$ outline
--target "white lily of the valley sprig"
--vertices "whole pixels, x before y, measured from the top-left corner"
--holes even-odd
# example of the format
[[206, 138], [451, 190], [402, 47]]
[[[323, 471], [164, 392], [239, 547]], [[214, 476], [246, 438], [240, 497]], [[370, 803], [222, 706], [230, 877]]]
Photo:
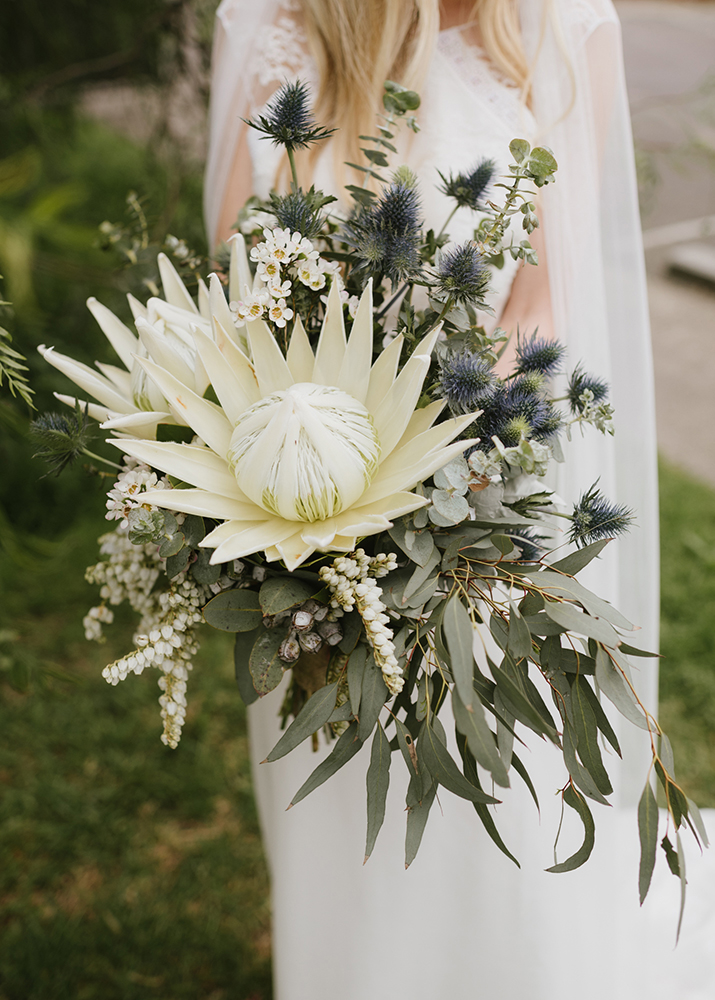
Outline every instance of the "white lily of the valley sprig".
[[315, 355], [300, 320], [296, 320], [286, 358], [265, 322], [247, 323], [252, 361], [225, 335], [216, 343], [196, 329], [196, 343], [220, 406], [198, 396], [166, 369], [147, 359], [140, 362], [174, 409], [179, 409], [204, 445], [120, 439], [114, 443], [125, 452], [189, 484], [190, 488], [146, 493], [145, 501], [167, 509], [205, 516], [222, 522], [200, 544], [215, 549], [211, 562], [220, 564], [264, 550], [268, 561], [282, 560], [290, 571], [318, 551], [353, 551], [359, 538], [388, 529], [395, 518], [424, 506], [427, 498], [408, 491], [475, 442], [454, 440], [474, 419], [473, 413], [433, 425], [444, 405], [441, 400], [416, 410], [439, 327], [426, 336], [397, 376], [403, 338], [399, 335], [372, 365], [373, 327], [371, 284], [364, 292], [347, 342], [338, 282], [334, 282]]
[[[148, 358], [165, 368], [201, 396], [208, 386], [208, 377], [196, 349], [192, 331], [196, 329], [215, 340], [217, 322], [245, 346], [235, 328], [222, 286], [216, 275], [211, 275], [208, 288], [200, 281], [197, 307], [169, 259], [161, 253], [158, 260], [165, 298], [152, 297], [145, 307], [132, 296], [128, 296], [137, 331], [137, 335], [106, 307], [91, 297], [87, 304], [124, 367], [97, 363], [96, 370], [50, 348], [42, 346], [38, 350], [46, 360], [65, 374], [96, 402], [88, 402], [89, 415], [107, 428], [140, 437], [155, 437], [157, 425], [161, 423], [186, 424], [183, 413], [172, 406], [146, 375], [138, 360]], [[231, 242], [230, 293], [237, 296], [239, 288], [251, 280], [243, 236], [235, 236]], [[75, 407], [75, 397], [55, 393], [60, 402]]]

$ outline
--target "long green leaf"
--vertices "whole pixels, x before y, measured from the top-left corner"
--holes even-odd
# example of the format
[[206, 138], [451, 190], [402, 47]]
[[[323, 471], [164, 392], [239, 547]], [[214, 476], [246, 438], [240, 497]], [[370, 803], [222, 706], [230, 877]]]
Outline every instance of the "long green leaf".
[[547, 734], [552, 740], [557, 736], [555, 727], [544, 719], [539, 712], [531, 703], [526, 696], [502, 668], [492, 664], [491, 669], [499, 690], [505, 702], [517, 719], [539, 734]]
[[295, 805], [331, 777], [351, 759], [361, 748], [363, 744], [357, 737], [357, 723], [353, 722], [337, 741], [330, 755], [318, 765], [294, 796], [289, 808]]
[[272, 762], [281, 758], [290, 752], [302, 742], [325, 725], [332, 714], [336, 704], [338, 681], [321, 688], [311, 696], [267, 757], [265, 761]]
[[679, 940], [684, 912], [686, 899], [686, 890], [687, 884], [685, 858], [680, 834], [676, 832], [677, 853], [679, 865], [679, 873], [681, 892], [679, 917], [676, 934], [676, 945]]
[[608, 805], [608, 801], [599, 790], [590, 774], [576, 757], [576, 748], [578, 744], [576, 733], [574, 728], [567, 720], [564, 725], [563, 736], [563, 751], [564, 761], [571, 777], [586, 795], [601, 804]]
[[420, 801], [413, 805], [408, 806], [407, 815], [407, 824], [405, 844], [405, 868], [407, 869], [414, 860], [420, 846], [428, 816], [436, 795], [436, 785], [432, 784]]
[[587, 698], [596, 718], [596, 724], [606, 739], [619, 756], [622, 756], [619, 743], [616, 734], [611, 725], [592, 687], [584, 677], [579, 677], [579, 686], [582, 694]]
[[572, 604], [565, 602], [558, 602], [547, 600], [545, 604], [545, 611], [548, 616], [559, 625], [571, 632], [586, 636], [611, 647], [615, 647], [619, 643], [620, 638], [613, 628], [607, 621], [592, 616], [580, 611]]
[[580, 848], [564, 862], [551, 867], [545, 870], [552, 873], [562, 873], [572, 871], [583, 865], [589, 858], [595, 842], [595, 827], [592, 815], [585, 800], [570, 784], [563, 793], [563, 801], [578, 813], [584, 826], [584, 840]]
[[633, 692], [620, 672], [614, 665], [610, 657], [603, 648], [599, 647], [596, 653], [596, 679], [600, 690], [615, 706], [624, 717], [640, 728], [647, 730], [648, 726], [646, 718], [637, 702]]
[[461, 772], [445, 746], [440, 740], [432, 727], [425, 724], [422, 728], [418, 742], [418, 752], [420, 759], [424, 759], [427, 767], [434, 780], [456, 795], [469, 801], [496, 804], [499, 800], [485, 793], [471, 784]]
[[445, 609], [442, 624], [442, 630], [450, 655], [450, 664], [456, 687], [462, 702], [466, 705], [471, 705], [473, 697], [473, 683], [474, 663], [473, 652], [474, 632], [469, 615], [459, 597], [455, 595], [448, 600]]
[[578, 740], [578, 753], [581, 760], [599, 791], [604, 795], [610, 795], [613, 790], [609, 777], [604, 766], [598, 742], [598, 730], [595, 714], [583, 690], [587, 683], [577, 676], [572, 686], [572, 701], [574, 725]]
[[466, 739], [470, 750], [477, 761], [486, 769], [490, 771], [496, 783], [505, 788], [510, 786], [507, 770], [498, 752], [493, 733], [486, 721], [483, 708], [479, 699], [475, 696], [470, 707], [466, 707], [455, 689], [452, 693], [452, 706], [457, 728]]
[[359, 717], [359, 713], [363, 679], [367, 656], [367, 648], [363, 645], [358, 645], [351, 654], [348, 662], [347, 671], [347, 677], [349, 697], [353, 713], [357, 719]]
[[[484, 826], [486, 831], [497, 847], [520, 869], [520, 864], [515, 856], [509, 851], [500, 835], [488, 806], [475, 802], [473, 806]], [[475, 760], [466, 743], [466, 738], [458, 734], [458, 748], [462, 757], [465, 775], [471, 783], [477, 787], [481, 788]]]
[[387, 794], [389, 786], [389, 772], [391, 760], [390, 744], [378, 720], [372, 744], [370, 764], [368, 768], [366, 781], [367, 789], [367, 829], [365, 855], [364, 862], [368, 860], [373, 850], [377, 836], [384, 822]]
[[528, 657], [532, 656], [532, 643], [531, 634], [528, 626], [512, 602], [508, 633], [507, 648], [510, 653], [517, 659]]
[[576, 599], [592, 615], [606, 620], [616, 627], [630, 632], [634, 629], [633, 624], [620, 613], [614, 606], [600, 598], [571, 577], [561, 575], [548, 570], [531, 575], [531, 581], [547, 592]]
[[232, 589], [219, 594], [210, 600], [203, 609], [203, 614], [207, 623], [217, 629], [230, 632], [244, 632], [251, 631], [258, 627], [261, 623], [263, 616], [259, 603], [259, 595], [254, 591], [243, 589]]
[[580, 549], [551, 565], [552, 569], [569, 575], [574, 576], [589, 564], [593, 559], [599, 555], [611, 539], [605, 539], [593, 543]]
[[366, 742], [373, 730], [377, 721], [388, 694], [387, 688], [383, 679], [381, 672], [375, 663], [374, 657], [371, 653], [367, 659], [363, 676], [360, 704], [358, 737], [362, 742]]
[[516, 753], [512, 753], [512, 765], [514, 769], [520, 776], [526, 785], [538, 811], [540, 815], [540, 805], [536, 789], [530, 776], [525, 766]]
[[249, 667], [249, 661], [252, 648], [255, 642], [264, 631], [260, 626], [251, 633], [242, 632], [236, 633], [234, 649], [234, 661], [235, 677], [240, 696], [246, 705], [250, 705], [258, 699], [259, 695], [254, 686]]
[[647, 895], [650, 886], [656, 858], [658, 825], [658, 809], [657, 804], [650, 781], [648, 781], [641, 796], [638, 808], [638, 825], [640, 842], [639, 889], [640, 904], [642, 905]]

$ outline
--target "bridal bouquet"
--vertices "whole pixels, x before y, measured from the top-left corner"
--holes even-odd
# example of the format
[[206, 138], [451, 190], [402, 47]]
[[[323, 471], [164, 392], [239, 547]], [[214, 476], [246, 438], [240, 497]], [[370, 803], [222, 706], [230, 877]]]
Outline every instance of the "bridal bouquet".
[[[247, 704], [273, 693], [286, 725], [268, 763], [321, 734], [333, 745], [293, 797], [294, 806], [368, 745], [366, 860], [383, 823], [391, 764], [408, 769], [406, 864], [412, 863], [439, 787], [469, 801], [497, 847], [515, 861], [497, 831], [495, 806], [516, 773], [538, 797], [519, 751], [524, 726], [562, 752], [566, 770], [561, 796], [583, 821], [583, 845], [549, 871], [566, 872], [586, 862], [595, 841], [589, 800], [605, 804], [612, 788], [602, 755], [602, 739], [619, 755], [618, 739], [600, 698], [604, 695], [631, 724], [647, 731], [670, 820], [662, 844], [672, 871], [685, 880], [679, 830], [686, 824], [706, 842], [698, 810], [675, 783], [669, 742], [639, 700], [631, 678], [631, 657], [653, 656], [631, 644], [632, 625], [617, 609], [578, 583], [577, 576], [632, 519], [631, 511], [610, 502], [593, 485], [570, 510], [543, 485], [549, 462], [563, 460], [558, 441], [563, 432], [613, 433], [607, 384], [575, 366], [556, 399], [553, 376], [562, 371], [565, 349], [553, 339], [518, 335], [509, 374], [499, 377], [494, 368], [508, 341], [501, 329], [488, 334], [481, 324], [492, 271], [510, 257], [537, 264], [528, 236], [537, 225], [534, 193], [554, 179], [557, 163], [549, 150], [514, 139], [508, 176], [499, 178], [491, 161], [440, 180], [454, 207], [475, 211], [474, 238], [458, 245], [422, 225], [416, 180], [407, 167], [388, 168], [397, 126], [413, 127], [418, 95], [388, 83], [377, 136], [363, 138], [365, 186], [349, 186], [355, 208], [343, 217], [325, 212], [333, 198], [299, 185], [295, 152], [331, 134], [315, 123], [303, 84], [285, 84], [264, 115], [249, 124], [286, 149], [293, 179], [288, 193], [245, 206], [222, 271], [199, 283], [195, 302], [166, 255], [158, 261], [164, 293], [143, 304], [130, 297], [136, 333], [93, 298], [88, 304], [122, 364], [88, 368], [48, 348], [41, 352], [95, 402], [59, 395], [75, 414], [44, 416], [34, 426], [43, 451], [58, 467], [84, 451], [89, 421], [96, 419], [124, 458], [106, 504], [116, 528], [100, 539], [101, 562], [87, 570], [102, 599], [84, 620], [87, 637], [99, 640], [115, 605], [127, 600], [140, 616], [133, 650], [103, 671], [111, 685], [151, 667], [158, 669], [164, 743], [176, 748], [185, 718], [187, 683], [203, 623], [234, 634], [237, 689]], [[642, 847], [640, 894], [647, 893], [656, 856], [658, 812], [649, 774], [638, 812]]]

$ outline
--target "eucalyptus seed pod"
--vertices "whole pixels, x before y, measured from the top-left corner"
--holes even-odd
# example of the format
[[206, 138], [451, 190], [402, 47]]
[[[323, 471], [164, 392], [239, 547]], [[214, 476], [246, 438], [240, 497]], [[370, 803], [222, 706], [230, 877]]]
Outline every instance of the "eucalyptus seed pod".
[[319, 634], [315, 632], [302, 632], [298, 634], [298, 640], [301, 647], [306, 653], [316, 653], [322, 648], [323, 640]]
[[329, 606], [314, 599], [309, 599], [303, 603], [300, 609], [312, 615], [314, 620], [318, 622], [324, 620], [328, 613]]
[[330, 646], [335, 646], [340, 642], [343, 636], [342, 630], [336, 622], [324, 621], [317, 624], [317, 631]]
[[283, 642], [279, 648], [279, 656], [284, 662], [291, 663], [297, 661], [301, 654], [301, 650], [300, 645], [296, 637], [296, 633], [291, 632]]
[[309, 630], [313, 624], [313, 616], [310, 612], [301, 608], [293, 613], [291, 625], [293, 629], [300, 632]]

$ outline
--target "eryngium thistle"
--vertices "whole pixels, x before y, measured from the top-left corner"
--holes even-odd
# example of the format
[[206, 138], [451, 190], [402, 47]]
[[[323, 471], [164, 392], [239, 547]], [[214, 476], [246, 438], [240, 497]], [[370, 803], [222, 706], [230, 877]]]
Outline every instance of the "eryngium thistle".
[[581, 547], [602, 539], [611, 538], [624, 533], [628, 530], [634, 519], [634, 512], [624, 505], [610, 502], [597, 488], [596, 484], [583, 494], [574, 506], [571, 516], [572, 525], [569, 531], [569, 540]]
[[43, 458], [49, 465], [51, 473], [58, 475], [84, 452], [93, 435], [88, 418], [88, 404], [83, 412], [77, 402], [74, 414], [63, 414], [48, 412], [41, 415], [30, 424], [30, 434], [38, 442], [38, 448], [33, 457]]
[[509, 530], [509, 536], [522, 553], [520, 561], [531, 562], [538, 562], [542, 554], [545, 550], [544, 541], [544, 536], [537, 534], [533, 528], [521, 528]]
[[483, 256], [473, 241], [468, 241], [442, 253], [437, 269], [433, 286], [439, 293], [458, 303], [474, 303], [480, 301], [487, 291], [490, 278], [490, 271]]
[[554, 339], [538, 338], [535, 333], [530, 339], [521, 341], [516, 347], [516, 373], [539, 372], [545, 376], [550, 376], [556, 373], [566, 352], [566, 347]]
[[270, 208], [281, 228], [289, 229], [291, 233], [298, 232], [304, 237], [312, 240], [320, 234], [325, 220], [320, 210], [325, 201], [323, 197], [315, 194], [312, 187], [307, 193], [300, 189], [281, 196], [272, 191], [270, 197]]
[[442, 397], [446, 398], [453, 414], [458, 415], [480, 409], [494, 396], [499, 385], [499, 381], [490, 364], [472, 351], [466, 349], [458, 353], [449, 354], [440, 360], [440, 371], [437, 381], [437, 390]]
[[500, 383], [495, 394], [480, 405], [484, 412], [476, 421], [475, 428], [481, 439], [478, 448], [488, 452], [493, 446], [492, 437], [497, 436], [506, 447], [517, 447], [522, 434], [542, 443], [547, 442], [562, 427], [562, 417], [551, 401], [532, 389], [528, 383], [530, 375], [518, 377], [508, 384]]
[[439, 172], [443, 183], [439, 190], [446, 195], [454, 199], [459, 207], [466, 207], [476, 211], [483, 208], [483, 197], [494, 175], [496, 168], [496, 162], [491, 159], [484, 159], [470, 171], [464, 173], [450, 174], [447, 178]]
[[395, 284], [417, 277], [421, 270], [420, 246], [421, 242], [421, 225], [419, 195], [413, 186], [399, 181], [384, 188], [375, 204], [362, 207], [356, 216], [345, 226], [344, 241], [354, 248], [356, 256], [361, 260], [360, 268], [373, 276], [386, 276]]
[[567, 394], [572, 415], [576, 416], [583, 412], [585, 402], [580, 399], [584, 391], [590, 391], [593, 395], [592, 402], [597, 403], [601, 402], [607, 398], [609, 387], [608, 383], [604, 380], [586, 373], [579, 364], [570, 377]]
[[299, 80], [293, 83], [288, 82], [282, 86], [268, 104], [265, 115], [259, 116], [254, 120], [245, 120], [248, 125], [265, 134], [264, 137], [271, 139], [274, 145], [281, 145], [290, 151], [306, 147], [310, 144], [329, 138], [336, 130], [323, 128], [315, 121], [310, 104], [308, 85]]

